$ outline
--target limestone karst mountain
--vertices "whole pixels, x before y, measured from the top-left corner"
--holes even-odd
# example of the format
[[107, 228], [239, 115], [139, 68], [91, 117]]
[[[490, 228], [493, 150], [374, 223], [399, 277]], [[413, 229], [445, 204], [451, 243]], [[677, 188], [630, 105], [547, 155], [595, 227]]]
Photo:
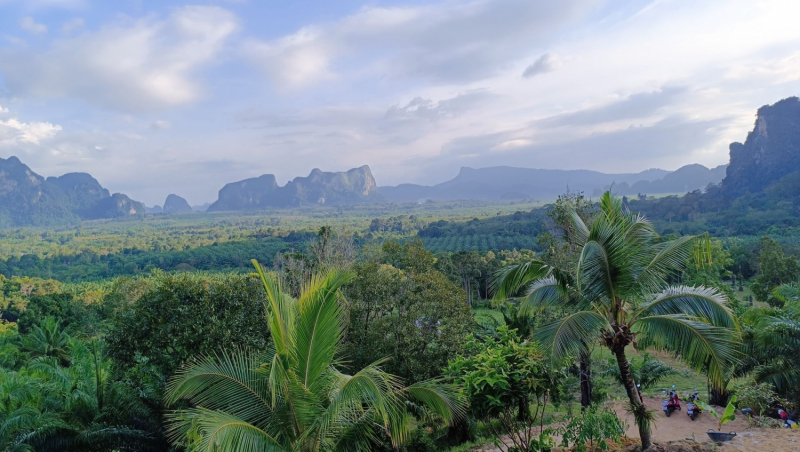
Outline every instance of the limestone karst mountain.
[[162, 209], [164, 213], [173, 213], [192, 212], [192, 208], [187, 201], [183, 198], [175, 194], [171, 194], [167, 196]]
[[282, 187], [278, 185], [274, 176], [269, 174], [228, 184], [220, 190], [218, 200], [208, 207], [208, 212], [225, 211], [251, 210], [274, 207], [283, 207], [307, 205], [331, 205], [354, 204], [377, 200], [377, 185], [369, 167], [367, 165], [344, 172], [324, 172], [316, 168], [306, 177], [297, 177]]
[[17, 158], [12, 156], [6, 159], [0, 158], [0, 227], [41, 226], [64, 224], [83, 220], [144, 215], [145, 209], [143, 205], [123, 194], [111, 194], [90, 175], [85, 173], [71, 173], [58, 177], [50, 177], [46, 179], [34, 172]]

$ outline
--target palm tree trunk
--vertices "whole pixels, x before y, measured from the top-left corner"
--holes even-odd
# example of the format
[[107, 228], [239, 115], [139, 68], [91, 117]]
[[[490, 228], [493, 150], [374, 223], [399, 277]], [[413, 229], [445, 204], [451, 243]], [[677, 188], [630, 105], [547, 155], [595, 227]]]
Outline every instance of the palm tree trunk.
[[633, 414], [639, 429], [640, 438], [642, 443], [642, 450], [645, 451], [649, 449], [652, 443], [651, 436], [650, 422], [647, 416], [647, 412], [642, 399], [639, 394], [624, 349], [624, 345], [620, 347], [616, 347], [612, 350], [615, 354], [621, 377], [631, 404]]
[[579, 356], [580, 379], [581, 397], [581, 404], [582, 410], [590, 406], [592, 398], [591, 373], [591, 357], [588, 349], [584, 349]]

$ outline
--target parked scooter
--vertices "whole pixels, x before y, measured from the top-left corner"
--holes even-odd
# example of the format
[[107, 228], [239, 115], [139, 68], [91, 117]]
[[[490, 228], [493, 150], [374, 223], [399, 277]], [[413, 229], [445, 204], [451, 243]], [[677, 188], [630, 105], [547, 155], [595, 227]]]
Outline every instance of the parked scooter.
[[696, 392], [690, 396], [687, 402], [687, 414], [693, 422], [702, 411], [701, 407], [695, 403], [698, 399], [698, 392]]
[[667, 417], [670, 417], [672, 413], [676, 410], [681, 410], [680, 402], [676, 392], [670, 390], [668, 399], [662, 402], [662, 409]]

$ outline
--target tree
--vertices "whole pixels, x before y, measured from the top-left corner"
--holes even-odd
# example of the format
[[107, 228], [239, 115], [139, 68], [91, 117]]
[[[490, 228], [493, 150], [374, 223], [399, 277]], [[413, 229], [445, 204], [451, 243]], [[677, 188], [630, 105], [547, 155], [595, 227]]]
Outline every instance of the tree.
[[251, 276], [232, 275], [218, 276], [181, 274], [177, 275], [161, 275], [136, 301], [123, 307], [112, 320], [107, 339], [109, 353], [117, 365], [117, 371], [124, 380], [155, 404], [160, 405], [167, 380], [183, 363], [196, 354], [211, 353], [222, 347], [243, 347], [264, 348], [268, 344], [269, 329], [263, 316], [256, 315], [263, 307], [263, 291], [257, 277]]
[[[451, 361], [446, 373], [463, 388], [469, 400], [470, 413], [482, 420], [498, 441], [502, 450], [516, 449], [521, 451], [538, 450], [531, 448], [532, 440], [540, 439], [542, 417], [549, 401], [559, 398], [558, 388], [563, 375], [550, 369], [545, 355], [536, 344], [520, 338], [516, 331], [502, 325], [498, 330], [498, 338], [487, 338], [484, 342], [471, 337], [465, 347], [465, 354]], [[499, 420], [499, 426], [492, 422], [493, 418]]]
[[[40, 379], [48, 382], [44, 391], [47, 401], [42, 411], [44, 415], [31, 425], [22, 439], [23, 443], [33, 446], [35, 450], [103, 452], [113, 450], [144, 451], [166, 451], [168, 446], [161, 435], [159, 417], [130, 392], [129, 388], [111, 380], [111, 361], [106, 358], [102, 343], [94, 339], [89, 344], [73, 340], [71, 366], [65, 367], [54, 358], [42, 357], [32, 360], [27, 367]], [[47, 419], [47, 410], [60, 414], [58, 419]]]
[[476, 251], [460, 251], [451, 255], [450, 257], [463, 290], [466, 294], [466, 299], [467, 305], [471, 307], [473, 304], [473, 297], [480, 288], [478, 280], [482, 275], [481, 267], [482, 262], [481, 257]]
[[607, 192], [600, 200], [600, 213], [589, 228], [578, 215], [573, 214], [576, 239], [581, 251], [574, 274], [556, 269], [542, 262], [535, 261], [508, 269], [499, 276], [498, 288], [501, 294], [517, 292], [523, 286], [529, 293], [523, 300], [523, 308], [531, 310], [563, 303], [572, 306], [575, 311], [537, 331], [537, 338], [547, 346], [554, 360], [578, 355], [588, 343], [598, 341], [614, 354], [639, 430], [643, 451], [651, 446], [650, 424], [651, 416], [639, 395], [626, 353], [626, 346], [633, 345], [641, 349], [650, 347], [674, 352], [695, 369], [706, 369], [711, 381], [722, 382], [736, 358], [735, 334], [736, 320], [726, 305], [727, 298], [716, 290], [702, 287], [670, 286], [667, 280], [680, 274], [693, 254], [706, 254], [697, 237], [687, 236], [670, 241], [658, 242], [654, 227], [641, 216], [624, 211], [620, 200]]
[[[577, 263], [580, 250], [577, 240], [577, 233], [573, 220], [573, 214], [578, 216], [587, 225], [591, 224], [596, 213], [596, 209], [591, 201], [587, 200], [581, 191], [573, 192], [568, 190], [565, 194], [559, 195], [556, 201], [546, 213], [552, 223], [547, 232], [540, 234], [537, 240], [544, 251], [542, 260], [552, 266], [558, 268], [573, 268]], [[585, 409], [592, 403], [592, 377], [591, 352], [588, 343], [578, 357], [581, 394], [581, 409]]]
[[781, 286], [775, 290], [782, 289], [787, 296], [783, 308], [752, 308], [742, 314], [742, 320], [744, 335], [743, 353], [746, 358], [737, 368], [737, 376], [751, 375], [757, 383], [767, 383], [773, 385], [782, 396], [795, 400], [800, 396], [800, 328], [800, 291], [795, 292], [793, 297], [791, 287]]
[[63, 367], [69, 366], [70, 360], [69, 346], [70, 344], [70, 337], [62, 327], [62, 325], [51, 316], [41, 320], [39, 325], [33, 326], [27, 334], [23, 336], [21, 342], [22, 350], [28, 353], [32, 358], [41, 357], [48, 357], [57, 359]]
[[[389, 252], [376, 256], [375, 260], [359, 263], [353, 266], [354, 278], [342, 289], [347, 297], [347, 314], [348, 320], [343, 348], [352, 369], [359, 369], [380, 358], [389, 358], [383, 367], [388, 371], [414, 382], [439, 376], [449, 360], [461, 351], [461, 347], [473, 324], [472, 312], [464, 302], [464, 291], [431, 266], [418, 265], [426, 261], [430, 253], [412, 246], [395, 247], [391, 245], [383, 245], [390, 247]], [[386, 263], [393, 262], [401, 266], [410, 256], [419, 257], [415, 265], [401, 269]]]
[[351, 274], [336, 270], [312, 277], [297, 300], [283, 292], [280, 282], [265, 274], [254, 260], [267, 294], [267, 318], [273, 343], [265, 350], [224, 350], [215, 354], [194, 358], [171, 379], [166, 399], [171, 405], [183, 399], [195, 406], [170, 413], [167, 417], [173, 441], [191, 450], [284, 451], [367, 450], [386, 434], [396, 449], [408, 437], [409, 427], [405, 400], [411, 396], [451, 423], [464, 409], [456, 388], [430, 381], [404, 387], [396, 377], [381, 370], [382, 361], [374, 362], [350, 376], [337, 371], [345, 321], [340, 288], [352, 278]]
[[772, 238], [766, 236], [761, 239], [760, 245], [759, 260], [760, 272], [751, 286], [752, 291], [759, 301], [766, 302], [772, 306], [780, 307], [781, 303], [780, 299], [773, 298], [771, 293], [773, 289], [783, 284], [792, 282], [797, 280], [799, 273], [797, 260], [791, 256], [785, 256], [783, 251], [778, 243]]

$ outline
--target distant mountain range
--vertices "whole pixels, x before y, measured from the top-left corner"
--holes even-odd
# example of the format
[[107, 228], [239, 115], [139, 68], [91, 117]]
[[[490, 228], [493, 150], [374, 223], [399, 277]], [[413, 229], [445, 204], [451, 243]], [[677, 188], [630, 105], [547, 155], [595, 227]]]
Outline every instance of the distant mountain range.
[[474, 199], [487, 200], [520, 199], [551, 200], [568, 190], [581, 191], [591, 196], [595, 196], [608, 189], [620, 195], [682, 193], [706, 187], [710, 183], [718, 184], [725, 175], [726, 164], [710, 169], [698, 164], [684, 166], [673, 172], [657, 169], [651, 169], [637, 173], [608, 174], [589, 170], [561, 170], [533, 169], [501, 166], [478, 169], [463, 167], [454, 179], [432, 186], [405, 184], [389, 187], [380, 187], [378, 191], [386, 200], [404, 202], [426, 200], [451, 200]]
[[85, 173], [71, 173], [58, 177], [50, 177], [46, 179], [33, 171], [16, 157], [0, 158], [0, 228], [26, 226], [47, 226], [95, 219], [145, 215], [145, 208], [141, 203], [131, 200], [127, 195], [116, 193], [112, 195], [90, 175]]
[[[569, 189], [595, 196], [608, 189], [620, 195], [684, 193], [706, 187], [710, 184], [720, 184], [723, 192], [732, 197], [774, 189], [776, 182], [788, 196], [795, 196], [793, 187], [800, 187], [800, 99], [793, 97], [759, 109], [755, 127], [744, 142], [730, 144], [731, 163], [710, 169], [698, 164], [684, 166], [675, 171], [652, 169], [637, 173], [608, 174], [586, 170], [554, 170], [508, 167], [464, 168], [451, 180], [431, 186], [408, 184], [378, 187], [369, 167], [364, 166], [343, 172], [324, 172], [316, 168], [306, 177], [298, 177], [281, 187], [271, 173], [227, 184], [219, 192], [218, 199], [210, 205], [190, 206], [185, 199], [173, 194], [168, 196], [163, 207], [148, 208], [149, 213], [174, 213], [206, 210], [210, 212], [252, 210], [310, 205], [344, 205], [386, 202], [415, 202], [425, 200], [552, 200]], [[146, 213], [145, 206], [121, 193], [112, 194], [87, 173], [71, 173], [58, 177], [43, 178], [15, 157], [0, 160], [0, 228], [55, 225], [95, 219], [141, 216]]]

